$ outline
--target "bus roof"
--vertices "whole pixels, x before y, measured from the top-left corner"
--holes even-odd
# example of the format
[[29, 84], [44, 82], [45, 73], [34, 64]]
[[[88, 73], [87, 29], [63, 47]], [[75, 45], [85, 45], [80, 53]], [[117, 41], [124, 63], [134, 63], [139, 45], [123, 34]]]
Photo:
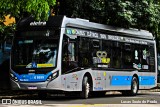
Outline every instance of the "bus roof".
[[63, 24], [62, 22], [62, 27], [74, 27], [87, 29], [100, 30], [112, 32], [116, 33], [120, 33], [125, 35], [132, 36], [139, 38], [154, 39], [153, 34], [148, 31], [140, 29], [128, 28], [130, 29], [124, 28], [123, 28], [112, 26], [102, 24], [91, 22], [88, 21], [88, 20], [73, 18], [69, 18], [65, 16], [64, 15]]
[[105, 31], [114, 33], [115, 34], [120, 34], [134, 37], [147, 39], [151, 39], [153, 40], [154, 38], [152, 34], [148, 31], [139, 29], [129, 28], [129, 29], [117, 27], [107, 25], [91, 22], [88, 21], [88, 20], [77, 18], [69, 18], [65, 16], [50, 16], [48, 20], [49, 21], [43, 22], [38, 22], [34, 21], [34, 18], [32, 17], [25, 18], [20, 21], [19, 22], [17, 25], [17, 29], [21, 29], [33, 26], [35, 27], [35, 26], [39, 27], [43, 26], [44, 28], [44, 26], [53, 27], [71, 27], [85, 29], [101, 31], [102, 31], [106, 32]]

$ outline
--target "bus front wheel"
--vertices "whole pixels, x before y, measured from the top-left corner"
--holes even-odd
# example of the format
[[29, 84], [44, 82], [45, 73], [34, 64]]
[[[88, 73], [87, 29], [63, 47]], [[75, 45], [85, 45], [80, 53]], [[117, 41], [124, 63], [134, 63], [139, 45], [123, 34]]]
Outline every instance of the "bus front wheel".
[[89, 79], [86, 75], [83, 79], [82, 84], [82, 90], [80, 96], [81, 94], [81, 98], [87, 99], [89, 97], [90, 89]]
[[138, 91], [138, 87], [139, 85], [137, 77], [133, 77], [132, 80], [131, 86], [130, 95], [134, 96], [137, 95]]
[[131, 90], [128, 90], [122, 91], [122, 94], [126, 96], [133, 96], [137, 95], [139, 86], [139, 83], [137, 77], [134, 76], [132, 79], [131, 84]]

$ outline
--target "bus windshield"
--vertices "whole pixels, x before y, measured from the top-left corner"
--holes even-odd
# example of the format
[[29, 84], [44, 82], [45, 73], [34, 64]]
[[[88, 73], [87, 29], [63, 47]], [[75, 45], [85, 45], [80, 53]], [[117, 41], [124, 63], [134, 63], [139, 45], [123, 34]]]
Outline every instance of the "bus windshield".
[[38, 68], [47, 68], [56, 67], [58, 47], [58, 44], [59, 40], [54, 38], [48, 37], [39, 37], [35, 36], [37, 37], [27, 37], [15, 38], [12, 51], [12, 65], [13, 69], [16, 68], [27, 68], [25, 69], [33, 68], [37, 69]]

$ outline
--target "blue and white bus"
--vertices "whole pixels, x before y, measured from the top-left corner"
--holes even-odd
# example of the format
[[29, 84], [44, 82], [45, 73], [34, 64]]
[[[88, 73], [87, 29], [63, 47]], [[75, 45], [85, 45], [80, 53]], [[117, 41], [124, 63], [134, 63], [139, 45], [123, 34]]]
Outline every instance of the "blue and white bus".
[[10, 72], [12, 87], [12, 89], [17, 90], [37, 90], [40, 96], [50, 91], [59, 93], [60, 92], [74, 92], [80, 93], [82, 98], [87, 98], [97, 93], [100, 94], [100, 93], [105, 94], [106, 91], [114, 90], [122, 92], [122, 94], [127, 95], [137, 95], [138, 90], [145, 89], [149, 89], [155, 87], [157, 83], [157, 70], [156, 45], [155, 40], [153, 36], [150, 32], [144, 30], [132, 29], [134, 28], [127, 29], [121, 28], [90, 22], [87, 20], [76, 18], [68, 18], [65, 16], [52, 16], [45, 22], [37, 22], [31, 17], [23, 19], [18, 23], [16, 32], [13, 40], [13, 44], [11, 53], [10, 68]]

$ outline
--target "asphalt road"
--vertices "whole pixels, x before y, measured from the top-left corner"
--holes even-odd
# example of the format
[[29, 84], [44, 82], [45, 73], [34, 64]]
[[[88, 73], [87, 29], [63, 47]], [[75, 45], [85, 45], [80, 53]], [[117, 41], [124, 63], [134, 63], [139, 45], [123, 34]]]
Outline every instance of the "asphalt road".
[[[35, 105], [30, 105], [24, 104], [26, 105], [21, 104], [13, 105], [15, 104], [10, 105], [6, 105], [2, 104], [2, 99], [0, 102], [0, 107], [13, 107], [22, 106], [27, 107], [31, 106], [34, 107], [40, 106], [40, 107], [44, 106], [45, 107], [51, 107], [49, 106], [59, 107], [63, 106], [64, 107], [113, 107], [117, 105], [118, 105], [121, 107], [128, 107], [132, 105], [137, 105], [137, 106], [135, 107], [139, 107], [138, 105], [144, 105], [146, 106], [144, 107], [160, 107], [160, 92], [151, 92], [147, 93], [140, 93], [136, 96], [123, 96], [119, 93], [113, 94], [108, 94], [104, 96], [98, 97], [94, 97], [86, 99], [82, 99], [77, 96], [73, 97], [56, 96], [54, 95], [49, 96], [45, 99], [44, 100], [40, 100], [37, 96], [38, 95], [28, 96], [26, 97], [22, 96], [18, 98], [13, 99], [12, 97], [12, 102], [18, 102], [18, 100], [25, 101], [26, 101], [38, 102], [39, 105], [33, 104]], [[130, 104], [129, 105], [129, 106], [126, 105]], [[123, 104], [124, 106], [121, 105]], [[111, 105], [113, 106], [108, 106]], [[16, 101], [13, 101], [14, 100]]]

